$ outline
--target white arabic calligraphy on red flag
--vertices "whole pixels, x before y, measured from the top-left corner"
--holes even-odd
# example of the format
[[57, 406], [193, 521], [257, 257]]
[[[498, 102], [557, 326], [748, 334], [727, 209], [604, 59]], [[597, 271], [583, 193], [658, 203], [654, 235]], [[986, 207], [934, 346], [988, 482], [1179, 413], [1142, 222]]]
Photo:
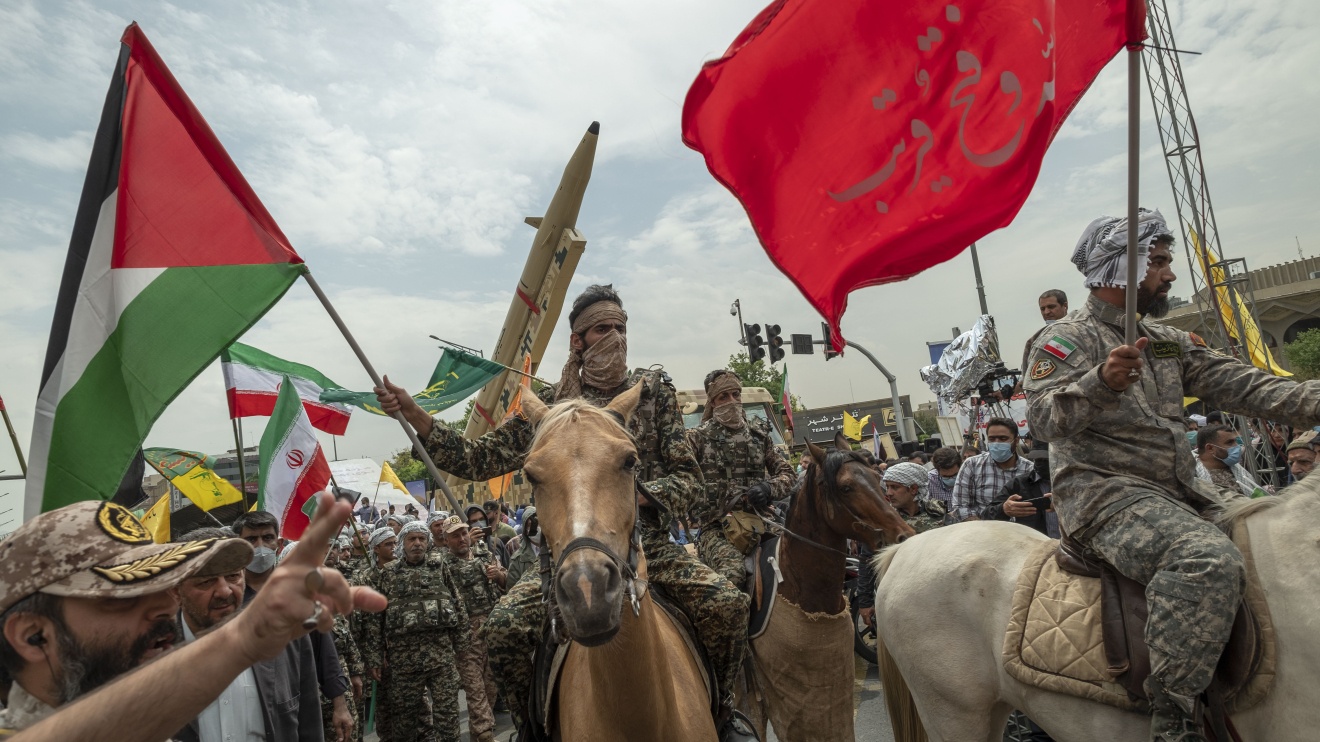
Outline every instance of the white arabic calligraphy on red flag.
[[[711, 173], [741, 200], [768, 255], [831, 324], [837, 349], [843, 350], [839, 324], [851, 290], [907, 278], [958, 254], [976, 239], [1011, 222], [1034, 185], [1045, 152], [1063, 120], [1103, 66], [1125, 45], [1128, 0], [971, 0], [880, 3], [863, 0], [779, 0], [768, 7], [740, 34], [723, 57], [706, 64], [689, 91], [683, 111], [683, 141], [704, 155]], [[1135, 0], [1134, 13], [1144, 17], [1144, 5]]]

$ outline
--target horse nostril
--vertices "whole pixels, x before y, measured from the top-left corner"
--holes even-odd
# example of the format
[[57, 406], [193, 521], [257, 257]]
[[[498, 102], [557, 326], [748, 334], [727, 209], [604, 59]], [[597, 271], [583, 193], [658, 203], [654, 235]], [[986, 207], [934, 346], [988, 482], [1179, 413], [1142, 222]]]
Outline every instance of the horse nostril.
[[908, 540], [909, 536], [905, 534], [898, 536], [897, 541], [899, 544], [903, 543]]

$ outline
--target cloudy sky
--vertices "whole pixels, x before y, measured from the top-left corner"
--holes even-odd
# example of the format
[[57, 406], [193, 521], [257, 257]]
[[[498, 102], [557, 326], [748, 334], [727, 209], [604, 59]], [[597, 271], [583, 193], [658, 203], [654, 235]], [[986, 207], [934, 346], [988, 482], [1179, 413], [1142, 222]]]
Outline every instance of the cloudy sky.
[[[326, 287], [378, 368], [411, 389], [423, 384], [438, 354], [428, 334], [491, 350], [534, 233], [521, 218], [541, 214], [576, 143], [593, 119], [602, 125], [595, 170], [578, 225], [590, 242], [569, 294], [592, 282], [615, 282], [630, 311], [630, 356], [634, 365], [664, 364], [681, 388], [691, 388], [737, 349], [738, 329], [727, 308], [740, 297], [747, 322], [778, 322], [786, 332], [818, 332], [819, 319], [761, 251], [739, 206], [679, 139], [680, 104], [702, 61], [716, 57], [761, 7], [756, 0], [629, 2], [594, 0], [474, 3], [396, 0], [66, 3], [0, 0], [0, 389], [26, 450], [54, 300], [95, 128], [124, 25], [138, 21], [298, 250]], [[1168, 0], [1179, 47], [1204, 53], [1183, 59], [1227, 257], [1245, 257], [1252, 268], [1297, 258], [1296, 235], [1308, 256], [1320, 251], [1316, 222], [1320, 27], [1309, 0]], [[979, 242], [989, 304], [1005, 347], [1015, 349], [1040, 325], [1034, 299], [1042, 290], [1061, 287], [1080, 299], [1080, 278], [1067, 260], [1081, 228], [1095, 216], [1125, 208], [1125, 66], [1121, 59], [1107, 68], [1056, 139], [1031, 198], [1013, 224]], [[919, 402], [933, 398], [916, 373], [927, 361], [926, 343], [973, 324], [978, 310], [970, 260], [966, 254], [907, 281], [853, 294], [843, 330], [898, 374], [900, 391]], [[366, 389], [370, 381], [301, 282], [243, 341], [316, 367], [346, 387]], [[204, 372], [155, 425], [147, 443], [218, 453], [233, 447], [218, 366]], [[883, 378], [857, 353], [825, 363], [821, 356], [789, 356], [793, 389], [811, 408], [888, 396]], [[359, 414], [339, 444], [339, 456], [383, 456], [407, 443], [392, 421]], [[1175, 215], [1149, 102], [1144, 104], [1142, 202]], [[556, 370], [565, 358], [566, 330], [557, 329], [543, 367]], [[245, 428], [255, 441], [264, 422], [252, 420]], [[15, 468], [5, 448], [0, 468]]]

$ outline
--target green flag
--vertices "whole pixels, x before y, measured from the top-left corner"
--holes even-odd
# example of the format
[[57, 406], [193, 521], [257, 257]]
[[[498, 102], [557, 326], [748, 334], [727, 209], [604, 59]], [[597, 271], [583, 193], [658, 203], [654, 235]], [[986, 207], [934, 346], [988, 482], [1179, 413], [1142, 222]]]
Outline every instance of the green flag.
[[[450, 408], [473, 394], [504, 370], [504, 366], [477, 356], [452, 349], [445, 349], [426, 388], [412, 396], [428, 414], [434, 414]], [[378, 415], [386, 414], [377, 406], [375, 393], [364, 393], [335, 389], [322, 390], [319, 398], [322, 402], [349, 404]]]

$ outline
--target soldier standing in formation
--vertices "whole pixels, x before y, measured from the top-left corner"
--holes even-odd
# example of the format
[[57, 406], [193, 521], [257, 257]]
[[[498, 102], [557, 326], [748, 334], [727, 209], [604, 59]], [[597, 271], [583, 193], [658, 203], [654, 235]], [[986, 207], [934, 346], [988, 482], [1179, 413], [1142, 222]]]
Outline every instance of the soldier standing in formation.
[[447, 742], [458, 742], [460, 731], [458, 695], [460, 684], [455, 657], [468, 647], [468, 618], [456, 583], [442, 553], [430, 553], [431, 535], [423, 522], [413, 520], [399, 529], [403, 544], [402, 557], [382, 568], [375, 586], [389, 601], [387, 609], [380, 615], [365, 617], [367, 640], [362, 649], [370, 677], [390, 689], [382, 700], [388, 708], [390, 742], [411, 742], [437, 739]]
[[766, 420], [748, 420], [742, 404], [742, 382], [732, 370], [720, 369], [709, 373], [703, 381], [707, 398], [701, 425], [686, 432], [687, 440], [702, 470], [704, 485], [702, 494], [689, 511], [689, 520], [701, 528], [696, 547], [702, 561], [734, 584], [741, 584], [745, 578], [744, 554], [727, 539], [724, 529], [724, 517], [730, 510], [763, 511], [773, 502], [789, 496], [796, 481], [794, 471], [775, 445]]
[[444, 532], [446, 540], [445, 558], [456, 583], [468, 615], [469, 627], [467, 648], [459, 653], [457, 658], [458, 670], [466, 697], [470, 732], [476, 742], [493, 742], [495, 723], [493, 708], [497, 693], [484, 642], [478, 633], [502, 593], [507, 574], [482, 541], [472, 544], [469, 539], [469, 527], [460, 516], [451, 516], [445, 523]]
[[1320, 381], [1297, 382], [1275, 376], [1210, 350], [1198, 335], [1139, 320], [1136, 343], [1124, 344], [1126, 291], [1136, 290], [1138, 318], [1163, 316], [1174, 275], [1171, 268], [1173, 236], [1158, 211], [1139, 211], [1138, 248], [1142, 281], [1137, 287], [1127, 287], [1127, 220], [1104, 217], [1089, 224], [1072, 256], [1091, 293], [1084, 306], [1050, 326], [1033, 344], [1025, 386], [1030, 427], [1035, 438], [1049, 442], [1054, 481], [1053, 502], [1063, 533], [1128, 577], [1147, 585], [1149, 608], [1146, 639], [1150, 648], [1151, 672], [1145, 688], [1152, 705], [1151, 739], [1190, 742], [1206, 739], [1199, 731], [1200, 696], [1209, 684], [1229, 634], [1244, 587], [1244, 557], [1225, 534], [1200, 514], [1234, 494], [1220, 492], [1197, 479], [1195, 463], [1186, 442], [1183, 397], [1198, 396], [1216, 409], [1308, 427], [1320, 421]]
[[[639, 407], [627, 426], [638, 447], [639, 528], [651, 582], [662, 586], [692, 619], [701, 643], [711, 661], [724, 704], [717, 725], [723, 730], [733, 730], [732, 690], [745, 654], [749, 599], [738, 588], [669, 540], [669, 520], [687, 513], [700, 491], [700, 470], [685, 439], [682, 416], [672, 384], [662, 371], [640, 369], [627, 371], [627, 315], [618, 294], [609, 286], [590, 286], [574, 301], [570, 315], [570, 354], [559, 383], [537, 392], [546, 404], [579, 397], [602, 407], [633, 385], [643, 385]], [[521, 468], [534, 433], [527, 419], [518, 415], [482, 437], [468, 441], [447, 426], [436, 424], [406, 391], [385, 381], [387, 387], [374, 389], [383, 412], [400, 412], [417, 431], [439, 468], [470, 480], [486, 480]], [[539, 571], [527, 572], [494, 609], [483, 630], [499, 684], [517, 721], [524, 720], [532, 683], [532, 659], [545, 622]]]

